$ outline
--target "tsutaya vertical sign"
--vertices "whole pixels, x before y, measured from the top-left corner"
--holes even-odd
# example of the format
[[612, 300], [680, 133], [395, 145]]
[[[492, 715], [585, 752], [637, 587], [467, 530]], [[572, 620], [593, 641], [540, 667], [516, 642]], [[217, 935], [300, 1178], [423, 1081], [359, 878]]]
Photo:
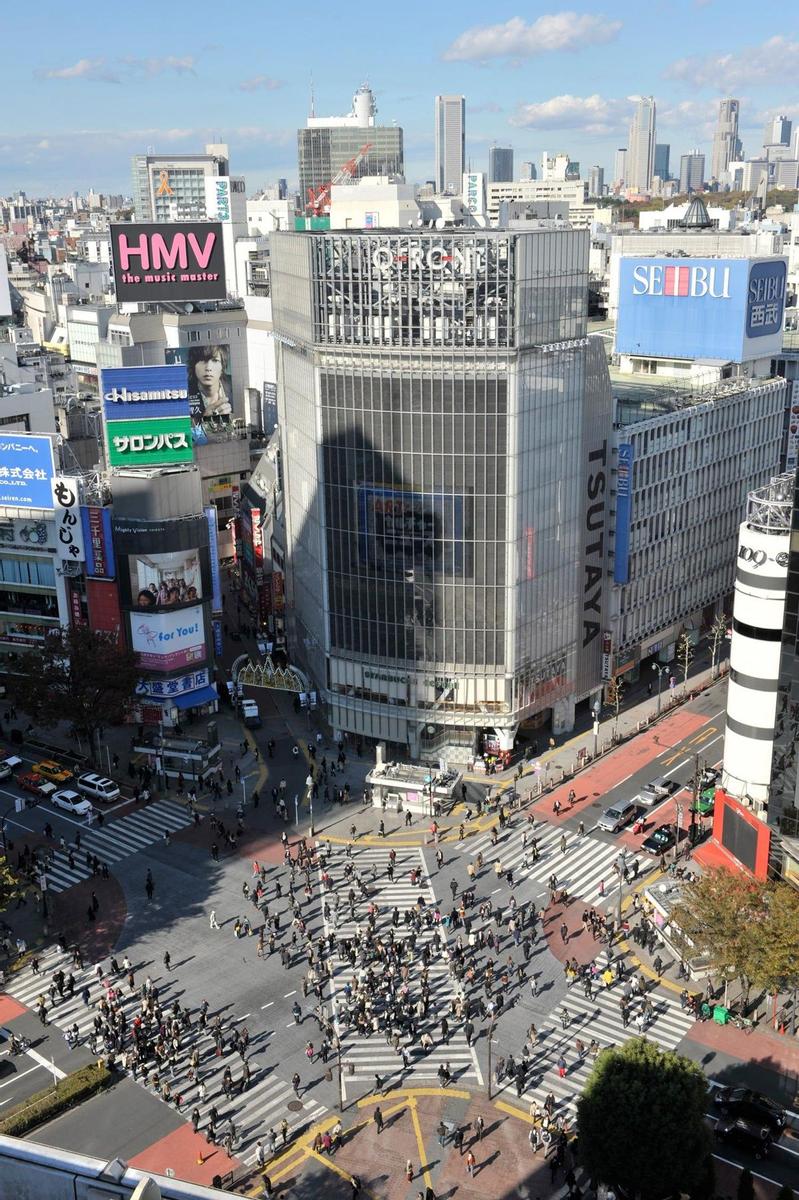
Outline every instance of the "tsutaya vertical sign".
[[588, 453], [588, 467], [586, 483], [586, 505], [584, 539], [582, 604], [583, 618], [582, 645], [584, 649], [599, 636], [603, 609], [603, 586], [605, 563], [606, 487], [607, 441], [603, 440], [599, 446]]
[[85, 560], [85, 548], [79, 501], [79, 479], [69, 477], [55, 477], [52, 482], [52, 493], [55, 515], [57, 554], [60, 561], [80, 562]]

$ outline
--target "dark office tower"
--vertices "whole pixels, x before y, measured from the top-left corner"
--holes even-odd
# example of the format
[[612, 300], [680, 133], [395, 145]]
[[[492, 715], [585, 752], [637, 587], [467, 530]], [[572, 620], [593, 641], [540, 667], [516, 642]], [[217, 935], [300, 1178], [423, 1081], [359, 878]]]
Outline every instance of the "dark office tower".
[[654, 175], [664, 181], [670, 178], [669, 172], [670, 168], [670, 144], [662, 143], [656, 143], [655, 149], [654, 170]]
[[283, 449], [291, 653], [312, 676], [334, 729], [389, 742], [416, 756], [468, 749], [488, 730], [500, 749], [511, 748], [520, 721], [536, 713], [551, 713], [555, 728], [571, 727], [575, 702], [601, 687], [607, 528], [611, 498], [611, 397], [604, 348], [587, 334], [589, 231], [383, 231], [371, 233], [278, 233], [271, 236], [274, 319], [279, 363], [279, 412]]
[[489, 183], [502, 182], [513, 182], [514, 176], [514, 152], [512, 147], [506, 147], [492, 146], [489, 150]]

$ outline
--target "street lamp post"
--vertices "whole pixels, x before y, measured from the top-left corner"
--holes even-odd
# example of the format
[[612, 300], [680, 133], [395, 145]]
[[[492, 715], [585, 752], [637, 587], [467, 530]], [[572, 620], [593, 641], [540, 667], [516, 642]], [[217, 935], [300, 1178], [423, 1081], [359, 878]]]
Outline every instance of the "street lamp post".
[[309, 773], [305, 781], [308, 794], [308, 799], [310, 811], [310, 825], [309, 836], [314, 837], [313, 800], [313, 776]]
[[593, 728], [594, 746], [593, 757], [596, 759], [598, 752], [599, 717], [601, 706], [599, 699], [595, 699], [592, 707], [593, 715]]
[[652, 665], [652, 670], [657, 672], [658, 679], [657, 708], [657, 716], [659, 717], [661, 713], [661, 691], [663, 674], [668, 670], [668, 664], [660, 666], [654, 663]]

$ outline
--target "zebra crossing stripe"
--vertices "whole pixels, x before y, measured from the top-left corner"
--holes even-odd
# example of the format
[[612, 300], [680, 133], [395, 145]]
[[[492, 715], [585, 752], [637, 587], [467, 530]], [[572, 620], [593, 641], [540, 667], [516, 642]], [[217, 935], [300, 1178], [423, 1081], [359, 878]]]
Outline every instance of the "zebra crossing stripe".
[[164, 834], [178, 831], [191, 824], [193, 817], [188, 810], [168, 800], [159, 800], [140, 812], [133, 812], [101, 829], [95, 826], [80, 830], [80, 849], [72, 849], [72, 865], [70, 865], [69, 852], [55, 849], [52, 864], [45, 867], [49, 890], [57, 893], [93, 876], [92, 868], [84, 861], [87, 852], [110, 865], [139, 852], [163, 838]]
[[[220, 1127], [231, 1116], [239, 1132], [234, 1147], [237, 1157], [249, 1162], [255, 1159], [255, 1142], [264, 1136], [272, 1122], [276, 1124], [285, 1117], [292, 1135], [298, 1130], [323, 1118], [329, 1110], [315, 1100], [300, 1098], [303, 1108], [295, 1114], [286, 1107], [295, 1098], [292, 1086], [259, 1064], [267, 1047], [251, 1044], [250, 1068], [252, 1073], [250, 1087], [227, 1100], [221, 1090], [225, 1067], [233, 1064], [212, 1054], [213, 1039], [208, 1031], [195, 1038], [197, 1046], [207, 1053], [198, 1073], [207, 1090], [205, 1102], [199, 1102], [199, 1080], [189, 1081], [184, 1072], [178, 1072], [172, 1078], [167, 1067], [161, 1073], [171, 1084], [173, 1095], [182, 1095], [181, 1111], [185, 1116], [196, 1106], [200, 1111], [202, 1128], [214, 1102], [220, 1114]], [[74, 996], [60, 1001], [48, 1010], [50, 1025], [62, 1030], [76, 1023], [83, 1043], [92, 1032], [96, 999], [104, 989], [92, 968], [75, 973], [76, 984]], [[30, 975], [10, 981], [7, 993], [32, 1008], [39, 994], [47, 994], [48, 980], [43, 972], [38, 976]], [[124, 987], [119, 993], [129, 1023], [139, 1008], [139, 989], [130, 992]], [[47, 972], [52, 973], [60, 967], [68, 974], [72, 961], [69, 956], [55, 954], [41, 961]], [[87, 983], [92, 993], [89, 1006], [84, 1005], [79, 994]], [[165, 1008], [169, 1005], [168, 992], [170, 980], [167, 976], [163, 999]], [[138, 1076], [140, 1086], [147, 1087], [146, 1082]], [[148, 1073], [154, 1068], [154, 1062], [149, 1065]]]

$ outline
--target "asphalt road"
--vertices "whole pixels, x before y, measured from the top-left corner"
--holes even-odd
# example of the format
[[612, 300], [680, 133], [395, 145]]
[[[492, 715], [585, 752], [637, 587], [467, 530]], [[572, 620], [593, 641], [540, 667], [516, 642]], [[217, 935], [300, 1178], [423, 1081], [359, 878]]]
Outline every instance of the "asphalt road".
[[[339, 1088], [335, 1064], [307, 1063], [305, 1042], [319, 1043], [319, 1032], [301, 991], [306, 962], [299, 952], [285, 969], [277, 956], [258, 959], [255, 938], [234, 938], [235, 917], [256, 914], [241, 892], [250, 875], [250, 856], [210, 859], [210, 836], [205, 832], [190, 841], [157, 839], [120, 857], [113, 867], [127, 902], [127, 917], [116, 953], [129, 955], [140, 978], [149, 973], [167, 997], [194, 1008], [203, 1000], [228, 1023], [247, 1024], [252, 1044], [253, 1084], [234, 1105], [243, 1132], [235, 1153], [246, 1162], [256, 1139], [287, 1115], [296, 1129], [337, 1106]], [[525, 821], [520, 815], [493, 847], [487, 834], [460, 844], [444, 842], [442, 868], [436, 869], [433, 846], [403, 850], [395, 887], [385, 878], [386, 850], [357, 842], [352, 855], [386, 921], [395, 903], [401, 910], [411, 903], [408, 876], [412, 865], [421, 868], [427, 907], [451, 908], [451, 882], [458, 896], [469, 883], [468, 866], [485, 845], [483, 872], [478, 877], [477, 896], [506, 911], [512, 892], [518, 905], [543, 902], [552, 871], [583, 903], [602, 907], [618, 848], [630, 842], [629, 832], [614, 836], [595, 830], [597, 816], [615, 799], [634, 797], [651, 778], [662, 773], [687, 786], [692, 776], [696, 751], [712, 765], [720, 760], [723, 742], [723, 690], [718, 686], [681, 710], [707, 721], [670, 745], [659, 746], [643, 761], [631, 755], [631, 772], [608, 789], [591, 791], [591, 772], [581, 776], [577, 789], [591, 793], [558, 826], [537, 822], [534, 830], [543, 847], [539, 863], [523, 865]], [[430, 1085], [439, 1064], [449, 1056], [455, 1077], [474, 1090], [487, 1087], [490, 1031], [492, 1071], [498, 1057], [518, 1056], [531, 1020], [542, 1036], [527, 1090], [520, 1099], [504, 1080], [502, 1097], [521, 1106], [553, 1089], [563, 1110], [569, 1109], [589, 1068], [573, 1061], [562, 1087], [553, 1068], [561, 1051], [574, 1058], [571, 1047], [583, 1029], [603, 1044], [630, 1036], [621, 1027], [615, 995], [582, 1005], [568, 991], [563, 968], [539, 935], [533, 946], [522, 986], [510, 982], [506, 998], [513, 1001], [494, 1025], [479, 1019], [473, 1050], [453, 1039], [426, 1059], [414, 1054], [405, 1073], [382, 1038], [344, 1037], [344, 1096], [350, 1104], [373, 1088], [375, 1070], [390, 1077], [392, 1065], [405, 1086]], [[103, 1119], [81, 1120], [87, 1109], [60, 1119], [43, 1132], [56, 1143], [103, 1156], [133, 1157], [152, 1136], [161, 1110], [165, 1129], [182, 1119], [141, 1087], [128, 1081], [103, 1100]], [[269, 912], [280, 914], [282, 931], [290, 927], [288, 880], [277, 839], [284, 825], [273, 816], [269, 790], [285, 777], [289, 796], [302, 790], [307, 767], [293, 757], [280, 707], [262, 703], [264, 726], [255, 735], [264, 756], [269, 736], [277, 742], [276, 758], [264, 761], [269, 774], [257, 820], [266, 826], [257, 855], [267, 866]], [[673, 996], [664, 997], [649, 1035], [668, 1048], [681, 1048], [688, 1026]], [[41, 830], [49, 820], [57, 837], [72, 838], [82, 824], [43, 804], [19, 816], [17, 830]], [[38, 1088], [47, 1069], [31, 1059], [27, 1067], [0, 1081], [0, 1108]], [[75, 1066], [86, 1051], [67, 1052], [60, 1034], [51, 1030], [35, 1048], [40, 1057], [63, 1068]], [[759, 1173], [778, 1182], [795, 1180], [795, 1157], [779, 1148]], [[448, 1013], [453, 985], [443, 968], [433, 989], [432, 1026]], [[331, 925], [323, 916], [319, 880], [314, 877], [311, 901], [302, 904], [303, 916], [316, 933]], [[650, 828], [673, 817], [682, 794], [687, 821], [688, 793], [683, 791], [649, 812]], [[348, 972], [340, 961], [324, 999], [328, 1006], [339, 1000]], [[123, 835], [129, 806], [108, 813], [105, 830]], [[331, 849], [331, 870], [339, 892], [346, 855], [344, 846]], [[302, 1110], [291, 1110], [290, 1080], [295, 1071], [300, 1074]], [[492, 868], [496, 857], [514, 868], [514, 888]], [[156, 883], [153, 904], [147, 904], [143, 881], [149, 867]], [[514, 968], [525, 960], [521, 946], [505, 946], [501, 957], [511, 956]], [[219, 803], [220, 815], [230, 824], [237, 798]], [[22, 1030], [42, 1037], [35, 1015], [27, 1015]], [[228, 770], [239, 755], [232, 737], [225, 749]], [[725, 1149], [724, 1157], [746, 1163], [746, 1155]], [[172, 970], [162, 967], [165, 949], [171, 953]], [[212, 1080], [217, 1069], [209, 1057], [205, 1069]], [[296, 1001], [302, 1008], [300, 1023], [291, 1010]], [[209, 928], [212, 909], [221, 929]], [[564, 1006], [570, 1011], [570, 1025], [563, 1027]], [[244, 765], [252, 776], [257, 768], [249, 758]], [[10, 803], [16, 789], [3, 785]], [[279, 878], [284, 897], [275, 898]]]

